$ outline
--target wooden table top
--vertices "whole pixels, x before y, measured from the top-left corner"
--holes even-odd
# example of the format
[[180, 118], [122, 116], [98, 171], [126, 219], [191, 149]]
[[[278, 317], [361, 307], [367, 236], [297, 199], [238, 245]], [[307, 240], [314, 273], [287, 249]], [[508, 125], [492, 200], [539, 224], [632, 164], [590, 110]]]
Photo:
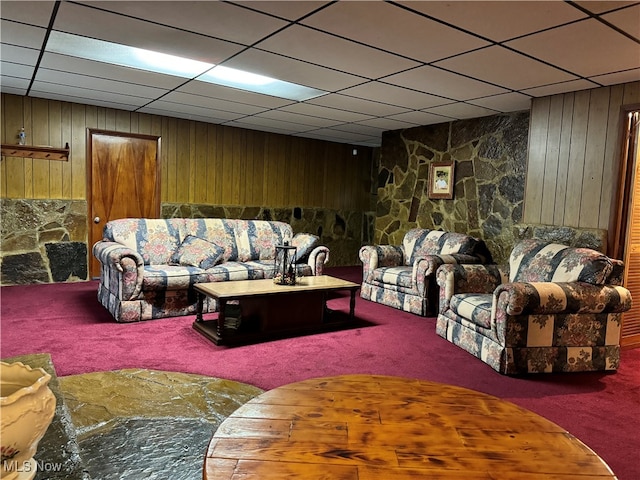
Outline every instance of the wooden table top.
[[609, 467], [587, 446], [559, 426], [534, 413], [490, 395], [455, 386], [395, 377], [364, 375], [347, 375], [308, 380], [283, 386], [264, 393], [241, 407], [222, 423], [210, 442], [204, 464], [203, 479], [210, 480], [255, 479], [355, 480], [462, 479], [593, 479], [615, 478]]
[[205, 294], [219, 299], [230, 298], [236, 298], [253, 296], [323, 290], [335, 290], [360, 288], [359, 284], [326, 275], [320, 276], [308, 276], [298, 277], [295, 285], [278, 285], [271, 279], [248, 280], [200, 283], [193, 285], [195, 289]]

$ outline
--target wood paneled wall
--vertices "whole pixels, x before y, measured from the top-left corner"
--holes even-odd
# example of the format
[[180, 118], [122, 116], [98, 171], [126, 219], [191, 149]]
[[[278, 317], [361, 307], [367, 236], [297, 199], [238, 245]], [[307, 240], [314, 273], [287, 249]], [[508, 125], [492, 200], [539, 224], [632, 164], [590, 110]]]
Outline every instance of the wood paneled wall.
[[640, 82], [624, 84], [534, 99], [532, 103], [529, 137], [529, 154], [525, 196], [524, 223], [534, 223], [562, 226], [609, 229], [609, 245], [613, 245], [613, 236], [615, 225], [615, 214], [619, 175], [621, 135], [622, 106], [640, 102]]
[[372, 148], [357, 146], [357, 154], [353, 155], [353, 146], [349, 145], [223, 126], [173, 118], [50, 100], [2, 94], [2, 115], [0, 135], [3, 143], [17, 143], [18, 130], [24, 125], [27, 135], [27, 144], [61, 147], [69, 142], [71, 153], [69, 162], [26, 158], [3, 157], [0, 167], [0, 196], [8, 198], [86, 199], [86, 129], [91, 128], [161, 136], [162, 170], [162, 202], [281, 207], [295, 206], [367, 211], [371, 209]]

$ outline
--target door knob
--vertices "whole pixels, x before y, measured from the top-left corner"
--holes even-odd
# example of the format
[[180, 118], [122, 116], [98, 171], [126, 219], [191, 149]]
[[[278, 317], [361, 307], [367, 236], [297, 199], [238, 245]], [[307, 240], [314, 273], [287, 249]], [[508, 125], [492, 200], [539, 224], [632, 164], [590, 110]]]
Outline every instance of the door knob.
[[101, 221], [100, 217], [96, 216], [93, 220], [95, 224], [96, 224], [100, 223], [100, 219]]

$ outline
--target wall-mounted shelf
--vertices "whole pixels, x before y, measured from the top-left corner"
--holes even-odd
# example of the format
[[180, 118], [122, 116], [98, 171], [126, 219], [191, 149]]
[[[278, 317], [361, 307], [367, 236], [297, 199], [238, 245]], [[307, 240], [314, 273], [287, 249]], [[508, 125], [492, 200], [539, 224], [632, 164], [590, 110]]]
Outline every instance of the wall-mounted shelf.
[[58, 148], [46, 146], [21, 145], [1, 144], [1, 150], [2, 156], [13, 157], [23, 157], [55, 160], [68, 161], [70, 149], [68, 143], [66, 143], [65, 148]]

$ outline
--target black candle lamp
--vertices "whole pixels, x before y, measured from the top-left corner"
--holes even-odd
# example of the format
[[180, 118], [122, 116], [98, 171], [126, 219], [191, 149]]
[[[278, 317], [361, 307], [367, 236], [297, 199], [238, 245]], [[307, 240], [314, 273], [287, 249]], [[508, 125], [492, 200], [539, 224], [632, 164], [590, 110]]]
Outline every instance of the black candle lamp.
[[296, 271], [295, 262], [297, 251], [297, 247], [289, 245], [289, 241], [284, 241], [282, 245], [276, 245], [275, 250], [275, 256], [274, 275], [273, 279], [275, 284], [282, 285], [295, 285], [296, 281]]

